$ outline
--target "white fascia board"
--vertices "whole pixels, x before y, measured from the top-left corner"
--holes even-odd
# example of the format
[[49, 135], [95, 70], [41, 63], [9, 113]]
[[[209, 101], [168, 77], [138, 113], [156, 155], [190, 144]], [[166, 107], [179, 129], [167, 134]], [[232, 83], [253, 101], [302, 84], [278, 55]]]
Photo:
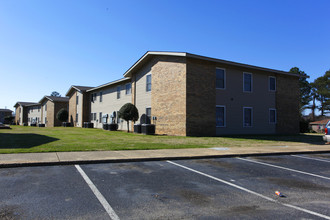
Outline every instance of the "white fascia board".
[[131, 79], [132, 78], [128, 77], [126, 78], [121, 79], [105, 84], [101, 85], [97, 87], [87, 90], [85, 91], [88, 92], [94, 91], [108, 86], [109, 86], [125, 81], [127, 81]]

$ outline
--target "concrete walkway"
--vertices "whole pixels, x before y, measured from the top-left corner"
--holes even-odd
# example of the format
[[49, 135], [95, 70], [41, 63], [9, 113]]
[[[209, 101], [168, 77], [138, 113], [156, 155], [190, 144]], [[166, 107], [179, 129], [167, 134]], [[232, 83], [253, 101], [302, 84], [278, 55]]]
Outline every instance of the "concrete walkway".
[[0, 167], [9, 167], [32, 166], [55, 165], [82, 164], [92, 163], [115, 162], [142, 161], [184, 159], [211, 158], [212, 157], [230, 157], [259, 155], [272, 155], [305, 153], [330, 153], [330, 145], [305, 145], [303, 146], [278, 146], [256, 147], [211, 148], [178, 149], [145, 150], [108, 151], [95, 151], [73, 152], [32, 153], [8, 154], [0, 154]]

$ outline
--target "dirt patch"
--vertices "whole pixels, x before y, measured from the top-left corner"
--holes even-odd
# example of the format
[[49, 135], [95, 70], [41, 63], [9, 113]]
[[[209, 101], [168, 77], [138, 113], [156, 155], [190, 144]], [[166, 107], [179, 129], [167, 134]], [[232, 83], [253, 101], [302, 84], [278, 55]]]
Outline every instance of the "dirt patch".
[[255, 205], [254, 205], [252, 206], [239, 206], [230, 208], [229, 212], [230, 210], [230, 212], [239, 213], [253, 212], [257, 210], [260, 207]]
[[210, 204], [211, 203], [211, 199], [207, 196], [198, 192], [192, 190], [184, 189], [182, 190], [180, 190], [176, 193], [179, 195], [189, 202], [199, 206], [206, 206]]
[[213, 165], [211, 166], [219, 167], [227, 169], [231, 169], [231, 170], [236, 168], [236, 166], [232, 163], [227, 162], [220, 160], [198, 160], [197, 163], [204, 164]]
[[1, 207], [0, 210], [0, 219], [3, 220], [16, 220], [21, 219], [21, 218], [18, 212], [18, 208], [14, 206], [4, 206], [6, 207]]

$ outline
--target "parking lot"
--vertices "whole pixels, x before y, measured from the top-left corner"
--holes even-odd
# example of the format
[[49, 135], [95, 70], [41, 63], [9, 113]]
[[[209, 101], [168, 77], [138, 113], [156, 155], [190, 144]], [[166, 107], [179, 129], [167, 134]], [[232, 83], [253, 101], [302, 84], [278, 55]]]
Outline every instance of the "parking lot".
[[[0, 219], [236, 219], [240, 218], [249, 219], [330, 219], [330, 154], [311, 154], [303, 155], [267, 156], [232, 158], [143, 162], [115, 163], [80, 165], [9, 168], [0, 168]], [[283, 197], [276, 196], [274, 191], [280, 191]]]

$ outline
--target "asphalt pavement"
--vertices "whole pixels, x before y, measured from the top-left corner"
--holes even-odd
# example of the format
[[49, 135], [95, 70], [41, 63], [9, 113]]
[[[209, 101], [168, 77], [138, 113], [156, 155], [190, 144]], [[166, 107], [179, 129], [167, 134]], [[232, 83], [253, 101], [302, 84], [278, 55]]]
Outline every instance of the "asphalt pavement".
[[[60, 166], [45, 166], [4, 168], [0, 168], [0, 219], [330, 219], [330, 153], [315, 153], [311, 154], [270, 155], [266, 156], [255, 155], [240, 157], [168, 160], [115, 163], [83, 164]], [[275, 191], [281, 192], [282, 197], [276, 195]]]

